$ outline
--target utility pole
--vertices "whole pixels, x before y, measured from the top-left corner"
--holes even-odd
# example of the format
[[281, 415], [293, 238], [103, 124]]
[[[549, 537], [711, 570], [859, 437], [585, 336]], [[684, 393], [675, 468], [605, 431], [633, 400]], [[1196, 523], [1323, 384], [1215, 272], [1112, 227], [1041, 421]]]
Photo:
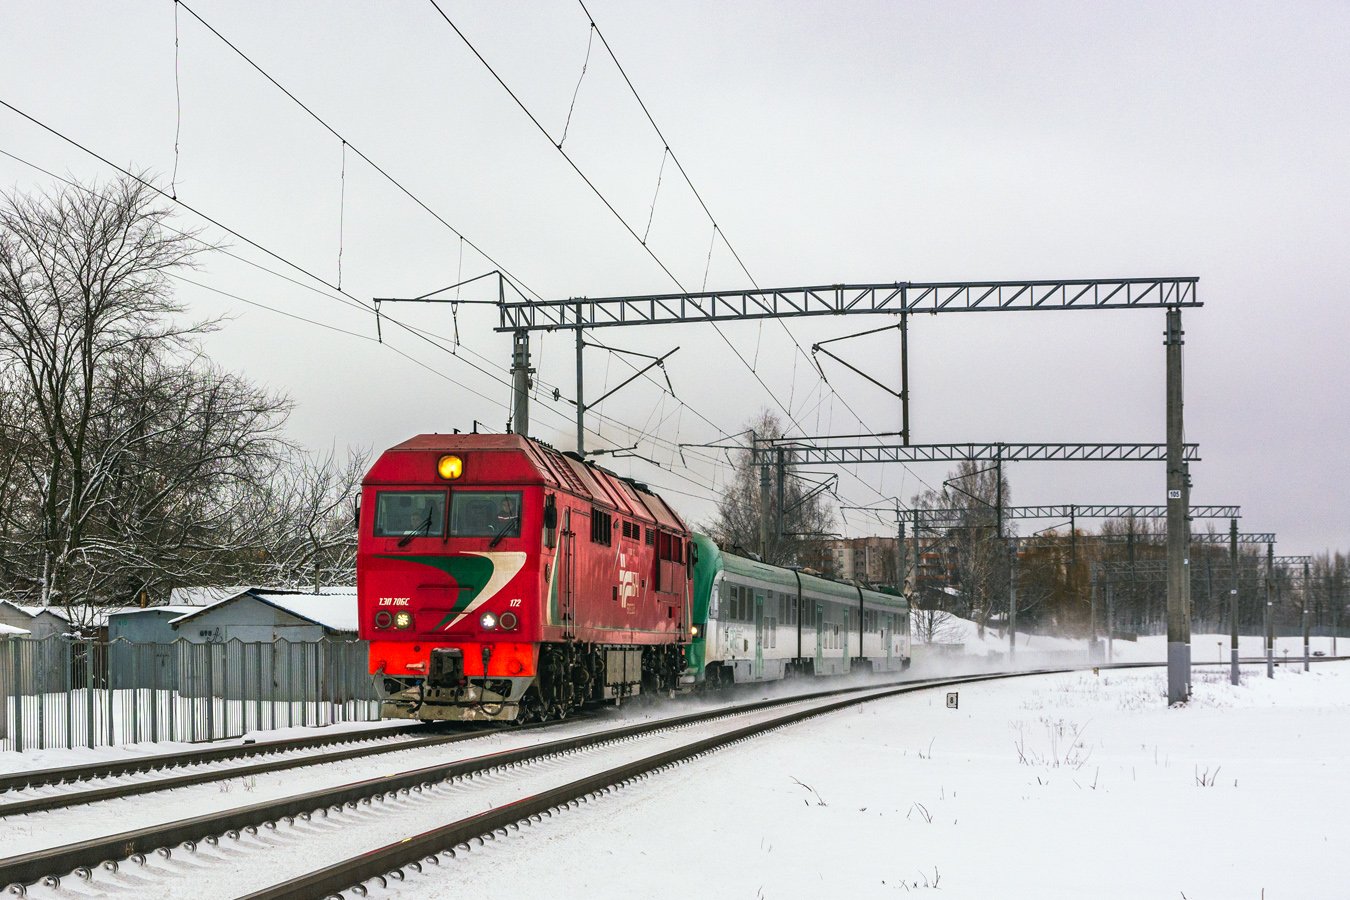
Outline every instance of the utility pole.
[[1183, 450], [1184, 430], [1181, 308], [1171, 305], [1166, 312], [1165, 346], [1166, 368], [1166, 427], [1167, 549], [1168, 571], [1167, 597], [1168, 663], [1168, 705], [1185, 702], [1190, 696], [1190, 632], [1188, 595], [1189, 591], [1188, 557], [1189, 547], [1187, 515], [1188, 506], [1186, 469]]
[[1231, 660], [1230, 671], [1230, 682], [1235, 686], [1239, 684], [1239, 613], [1238, 537], [1237, 519], [1230, 519], [1230, 656]]
[[1274, 635], [1272, 591], [1273, 573], [1273, 544], [1268, 544], [1267, 564], [1265, 586], [1265, 642], [1267, 670], [1267, 678], [1273, 678], [1273, 643]]
[[520, 329], [513, 332], [513, 351], [511, 372], [513, 381], [513, 400], [512, 433], [528, 437], [529, 429], [529, 391], [532, 386], [529, 350], [529, 330]]

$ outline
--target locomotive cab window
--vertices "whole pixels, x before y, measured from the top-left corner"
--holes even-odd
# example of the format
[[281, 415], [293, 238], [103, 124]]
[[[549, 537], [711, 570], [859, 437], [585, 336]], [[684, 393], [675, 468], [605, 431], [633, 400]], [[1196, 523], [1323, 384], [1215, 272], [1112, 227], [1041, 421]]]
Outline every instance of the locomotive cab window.
[[428, 536], [440, 537], [444, 532], [446, 494], [441, 491], [381, 491], [377, 493], [374, 535], [380, 537]]
[[473, 491], [456, 490], [451, 503], [450, 532], [451, 537], [518, 537], [520, 533], [521, 492]]

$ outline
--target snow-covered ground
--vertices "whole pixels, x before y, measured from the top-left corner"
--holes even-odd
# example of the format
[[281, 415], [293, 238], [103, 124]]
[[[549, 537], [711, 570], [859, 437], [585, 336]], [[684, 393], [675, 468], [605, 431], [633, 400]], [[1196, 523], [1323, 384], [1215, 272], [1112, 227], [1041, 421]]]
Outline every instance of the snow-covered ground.
[[[961, 646], [955, 658], [1001, 656], [1009, 651], [1006, 631], [985, 630], [982, 636], [973, 622], [953, 617], [941, 627], [940, 642]], [[1019, 631], [1016, 642], [1016, 653], [1019, 663], [1041, 657], [1068, 658], [1076, 654], [1079, 662], [1086, 661], [1088, 649], [1087, 638], [1080, 639], [1026, 634]], [[1115, 640], [1108, 642], [1103, 634], [1100, 639], [1104, 660], [1109, 655], [1114, 662], [1166, 662], [1166, 635], [1145, 635], [1135, 641]], [[1192, 634], [1192, 663], [1228, 662], [1229, 634]], [[1302, 662], [1303, 647], [1301, 635], [1275, 638], [1275, 660], [1284, 663], [1286, 655], [1290, 664]], [[1350, 655], [1350, 638], [1310, 637], [1310, 652], [1322, 651], [1325, 655]], [[1262, 635], [1241, 635], [1239, 641], [1239, 652], [1243, 659], [1264, 658], [1265, 644]], [[916, 657], [924, 654], [924, 648], [916, 642]]]
[[[1105, 670], [963, 685], [957, 710], [945, 707], [945, 688], [867, 704], [751, 740], [589, 803], [409, 879], [398, 889], [404, 897], [495, 896], [525, 884], [548, 885], [548, 897], [741, 897], [893, 896], [914, 893], [957, 898], [1016, 897], [1328, 898], [1349, 896], [1337, 864], [1350, 788], [1341, 771], [1350, 725], [1350, 662], [1317, 662], [1304, 674], [1300, 637], [1279, 639], [1274, 680], [1261, 665], [1244, 665], [1240, 686], [1227, 684], [1227, 637], [1195, 635], [1194, 695], [1186, 707], [1165, 708], [1165, 669]], [[928, 659], [915, 676], [1006, 665], [1006, 637], [957, 620], [949, 638], [964, 645], [958, 656]], [[247, 800], [312, 787], [311, 780], [350, 780], [386, 772], [404, 753], [248, 785]], [[1086, 641], [1019, 635], [1018, 664], [1083, 664]], [[169, 749], [164, 744], [135, 748], [0, 755], [0, 768], [67, 763]], [[58, 815], [40, 826], [31, 816], [5, 839], [25, 848], [82, 836]], [[1114, 644], [1116, 661], [1159, 661], [1165, 656], [1165, 637], [1148, 637]], [[183, 809], [186, 793], [179, 792], [122, 802], [153, 820], [165, 804]], [[602, 720], [647, 718], [654, 709], [607, 710]], [[1259, 636], [1241, 642], [1244, 658], [1263, 654]], [[780, 695], [802, 688], [776, 684], [756, 693]], [[1313, 648], [1332, 653], [1331, 639], [1313, 638]], [[231, 805], [228, 796], [186, 805]], [[575, 721], [564, 731], [601, 725]], [[1350, 653], [1350, 639], [1335, 648]]]
[[547, 896], [603, 900], [629, 896], [783, 898], [930, 896], [952, 898], [1186, 898], [1192, 900], [1343, 898], [1349, 894], [1341, 864], [1350, 786], [1342, 771], [1350, 725], [1350, 663], [1327, 662], [1308, 672], [1282, 666], [1269, 681], [1261, 667], [1248, 668], [1235, 688], [1220, 671], [1197, 671], [1192, 703], [1168, 710], [1162, 668], [1040, 676], [962, 686], [957, 709], [946, 709], [944, 689], [870, 703], [743, 743], [607, 796], [449, 862], [430, 876], [410, 876], [399, 895], [423, 897], [502, 896], [524, 885], [547, 886]]

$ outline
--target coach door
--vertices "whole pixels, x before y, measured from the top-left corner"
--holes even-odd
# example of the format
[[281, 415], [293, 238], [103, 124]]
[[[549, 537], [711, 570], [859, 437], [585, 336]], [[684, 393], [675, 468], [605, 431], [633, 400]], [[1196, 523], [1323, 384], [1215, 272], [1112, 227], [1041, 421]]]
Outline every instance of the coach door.
[[882, 632], [882, 640], [885, 650], [887, 663], [886, 668], [888, 672], [891, 668], [891, 663], [893, 656], [892, 636], [893, 632], [893, 616], [889, 613], [879, 613]]
[[824, 608], [822, 604], [816, 603], [815, 630], [816, 637], [815, 650], [815, 673], [820, 674], [823, 669], [823, 651], [826, 638], [824, 618]]
[[842, 671], [846, 673], [851, 670], [851, 655], [850, 650], [852, 629], [851, 624], [851, 609], [845, 607], [843, 612], [844, 616], [843, 629], [841, 648], [842, 654], [841, 659]]
[[755, 655], [752, 674], [755, 679], [762, 679], [764, 670], [763, 659], [764, 633], [764, 608], [765, 596], [763, 591], [757, 590], [754, 594]]

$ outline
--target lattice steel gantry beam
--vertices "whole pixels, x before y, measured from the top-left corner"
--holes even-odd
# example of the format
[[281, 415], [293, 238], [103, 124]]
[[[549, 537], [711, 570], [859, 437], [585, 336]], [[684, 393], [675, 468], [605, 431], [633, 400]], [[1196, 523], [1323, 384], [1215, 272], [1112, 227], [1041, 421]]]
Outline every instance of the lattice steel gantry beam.
[[[866, 463], [950, 462], [972, 459], [1011, 462], [1046, 461], [1084, 461], [1157, 462], [1166, 460], [1167, 444], [1095, 443], [978, 443], [956, 444], [858, 444], [823, 446], [801, 443], [802, 439], [786, 438], [763, 442], [791, 451], [794, 465], [842, 465]], [[1199, 461], [1198, 444], [1185, 444], [1185, 461]]]
[[[1202, 533], [1190, 535], [1190, 545], [1229, 545], [1232, 541], [1232, 535], [1217, 533]], [[1250, 545], [1274, 543], [1275, 537], [1274, 533], [1238, 533], [1236, 543]], [[1117, 535], [1088, 534], [1078, 536], [1078, 540], [1103, 544], [1121, 544], [1128, 543], [1129, 537], [1125, 535]], [[1067, 541], [1068, 535], [1058, 535], [1040, 534], [1036, 535], [1018, 536], [1015, 540], [1022, 545], [1031, 544], [1049, 538]], [[1147, 536], [1135, 536], [1134, 540], [1137, 547], [1159, 547], [1164, 545], [1152, 535]]]
[[[1037, 506], [1010, 506], [1002, 508], [1004, 517], [1011, 519], [1125, 518], [1150, 519], [1161, 519], [1166, 517], [1166, 507], [1157, 505], [1041, 505]], [[1207, 505], [1188, 507], [1188, 517], [1192, 519], [1232, 519], [1241, 517], [1240, 506]], [[949, 522], [959, 517], [965, 511], [957, 509], [942, 509], [915, 510], [921, 522]]]
[[974, 282], [910, 282], [846, 284], [759, 289], [505, 302], [499, 303], [499, 331], [550, 330], [831, 315], [947, 313], [960, 312], [1200, 307], [1196, 277], [1109, 279], [1056, 279]]

